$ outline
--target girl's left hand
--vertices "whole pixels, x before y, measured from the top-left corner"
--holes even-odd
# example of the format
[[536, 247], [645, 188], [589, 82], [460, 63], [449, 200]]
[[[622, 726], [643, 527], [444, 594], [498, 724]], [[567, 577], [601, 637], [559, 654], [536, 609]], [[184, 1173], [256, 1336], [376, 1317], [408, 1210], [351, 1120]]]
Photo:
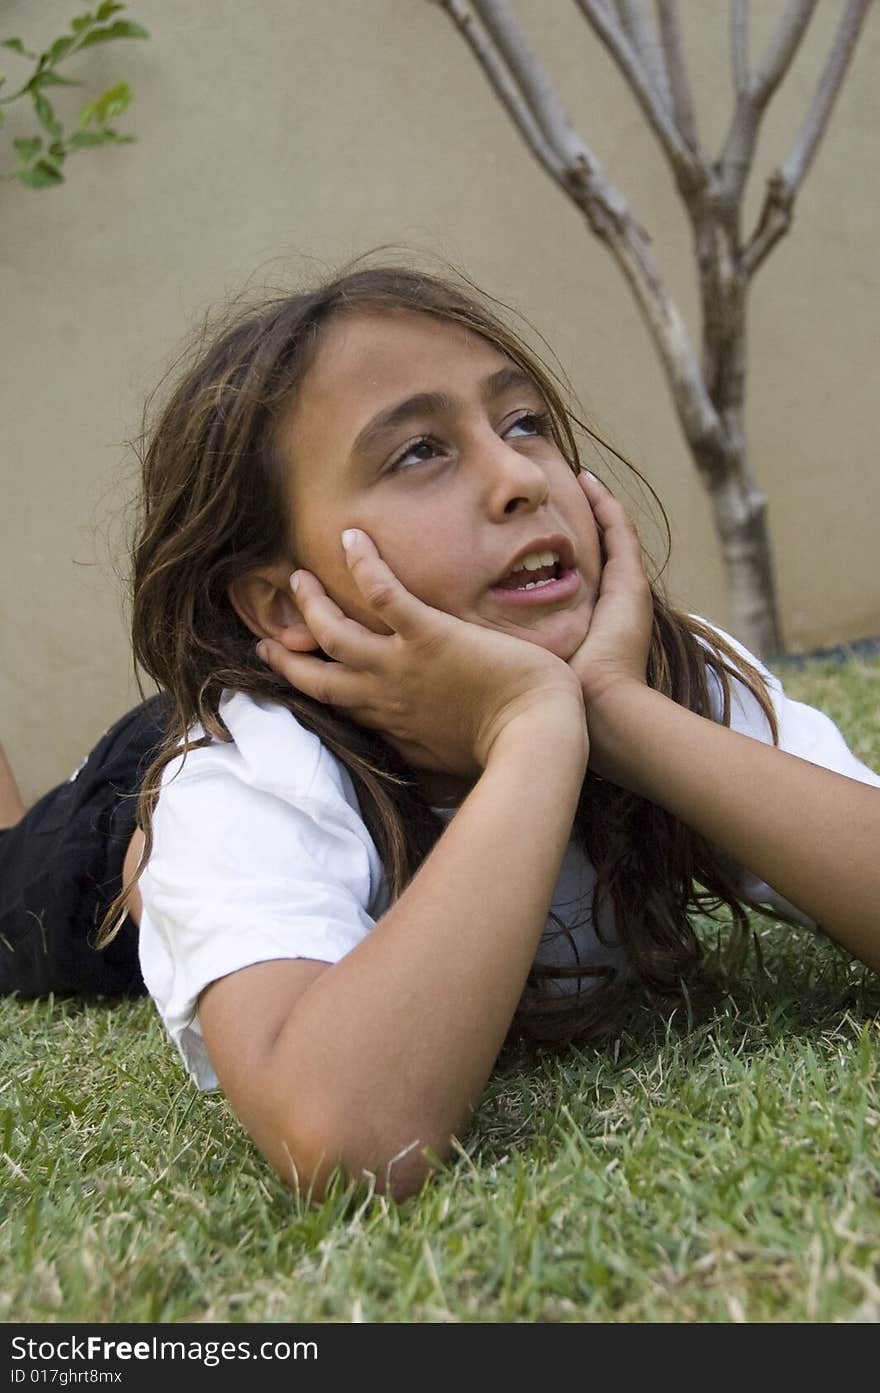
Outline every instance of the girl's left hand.
[[592, 733], [591, 711], [607, 705], [608, 694], [624, 683], [644, 685], [653, 624], [653, 597], [645, 571], [641, 546], [635, 526], [622, 506], [603, 483], [583, 470], [577, 478], [600, 530], [603, 553], [603, 565], [598, 596], [588, 632], [583, 642], [568, 661], [580, 680], [585, 700], [588, 725]]

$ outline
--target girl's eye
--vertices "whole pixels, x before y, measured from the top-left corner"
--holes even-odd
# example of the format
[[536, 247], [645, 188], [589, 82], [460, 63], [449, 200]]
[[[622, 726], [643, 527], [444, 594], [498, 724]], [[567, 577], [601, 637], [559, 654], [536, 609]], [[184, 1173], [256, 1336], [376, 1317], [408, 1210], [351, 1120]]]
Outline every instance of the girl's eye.
[[[389, 471], [393, 472], [449, 453], [448, 447], [435, 439], [425, 436], [417, 439], [404, 447], [401, 451], [390, 463]], [[533, 438], [551, 435], [549, 413], [533, 412], [525, 412], [510, 424], [504, 432], [505, 438]]]
[[532, 412], [526, 412], [512, 423], [505, 433], [508, 436], [515, 433], [520, 433], [526, 438], [548, 435], [550, 428], [549, 417], [548, 413]]
[[442, 450], [439, 444], [428, 437], [421, 437], [404, 448], [391, 463], [390, 469], [394, 470], [409, 464], [423, 462]]

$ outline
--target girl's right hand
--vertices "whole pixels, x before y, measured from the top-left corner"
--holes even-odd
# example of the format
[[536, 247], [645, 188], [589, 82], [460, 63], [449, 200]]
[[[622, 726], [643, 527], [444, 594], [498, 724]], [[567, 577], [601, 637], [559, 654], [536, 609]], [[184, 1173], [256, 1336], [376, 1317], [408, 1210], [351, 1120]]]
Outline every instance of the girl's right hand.
[[421, 602], [403, 587], [366, 534], [358, 530], [347, 554], [348, 565], [366, 604], [393, 633], [387, 636], [374, 633], [344, 614], [312, 573], [300, 570], [295, 600], [311, 632], [331, 662], [288, 649], [282, 641], [264, 639], [257, 650], [265, 663], [294, 687], [366, 727], [379, 730], [414, 768], [432, 769], [474, 779], [483, 771], [498, 735], [514, 721], [573, 719], [586, 731], [582, 692], [576, 675], [564, 661], [535, 644], [457, 618]]
[[[601, 534], [603, 562], [599, 591], [590, 626], [585, 638], [568, 662], [581, 683], [590, 735], [590, 770], [611, 782], [625, 783], [626, 775], [621, 773], [621, 737], [620, 718], [628, 694], [647, 692], [647, 668], [653, 629], [654, 604], [637, 530], [620, 502], [594, 475], [582, 471], [578, 480]], [[628, 735], [622, 736], [625, 748], [633, 743]]]

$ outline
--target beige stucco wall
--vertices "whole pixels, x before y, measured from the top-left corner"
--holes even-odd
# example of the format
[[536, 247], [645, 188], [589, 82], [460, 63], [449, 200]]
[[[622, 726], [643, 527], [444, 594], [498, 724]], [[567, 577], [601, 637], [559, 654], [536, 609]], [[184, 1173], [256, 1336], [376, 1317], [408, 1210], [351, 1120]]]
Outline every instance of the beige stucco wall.
[[[421, 0], [265, 0], [254, 6], [231, 0], [133, 0], [129, 13], [152, 29], [151, 42], [110, 44], [79, 61], [91, 85], [126, 75], [137, 92], [126, 126], [139, 134], [136, 145], [78, 156], [63, 189], [41, 194], [3, 185], [2, 291], [3, 325], [0, 613], [0, 733], [29, 798], [69, 772], [91, 740], [133, 699], [120, 588], [114, 569], [134, 474], [123, 441], [137, 429], [142, 401], [201, 312], [251, 278], [274, 282], [391, 241], [448, 257], [535, 322], [554, 345], [587, 409], [654, 481], [674, 521], [674, 557], [668, 580], [673, 597], [724, 623], [725, 605], [713, 533], [652, 349], [616, 265], [525, 151], [462, 41], [438, 7]], [[873, 13], [798, 210], [795, 230], [759, 275], [752, 309], [749, 426], [755, 465], [769, 495], [784, 624], [793, 649], [880, 632], [880, 581], [875, 534], [880, 502], [875, 423], [878, 380], [878, 147], [880, 15]], [[584, 135], [655, 235], [658, 254], [693, 326], [695, 304], [686, 228], [662, 160], [629, 95], [570, 0], [521, 0], [516, 4]], [[729, 110], [725, 0], [684, 0], [703, 138], [716, 148]], [[768, 117], [758, 163], [764, 170], [781, 157], [821, 66], [841, 0], [823, 0], [806, 44]], [[13, 0], [3, 6], [2, 28], [37, 42], [62, 30], [76, 5]], [[758, 0], [753, 30], [755, 51], [783, 8], [783, 0]]]

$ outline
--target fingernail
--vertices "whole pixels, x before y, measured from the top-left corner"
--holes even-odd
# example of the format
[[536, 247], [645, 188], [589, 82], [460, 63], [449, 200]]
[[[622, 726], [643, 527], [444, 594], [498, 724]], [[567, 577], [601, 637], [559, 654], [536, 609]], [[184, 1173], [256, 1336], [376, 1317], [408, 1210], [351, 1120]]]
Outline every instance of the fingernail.
[[298, 570], [291, 575], [289, 584], [292, 591], [294, 594], [298, 590], [300, 583], [300, 575]]
[[256, 646], [255, 651], [257, 655], [262, 661], [266, 661], [268, 651], [265, 642], [261, 641]]
[[341, 537], [342, 546], [347, 551], [353, 546], [357, 538], [357, 531], [353, 529], [347, 529], [342, 532]]
[[590, 471], [586, 469], [582, 468], [580, 472], [589, 479], [595, 482], [599, 482], [598, 477]]

